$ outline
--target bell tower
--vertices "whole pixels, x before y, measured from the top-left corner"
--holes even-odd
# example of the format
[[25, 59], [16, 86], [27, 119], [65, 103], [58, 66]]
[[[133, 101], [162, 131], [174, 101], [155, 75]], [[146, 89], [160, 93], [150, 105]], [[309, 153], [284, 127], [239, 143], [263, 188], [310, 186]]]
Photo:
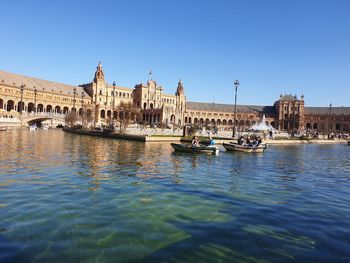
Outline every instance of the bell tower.
[[99, 122], [100, 112], [100, 110], [104, 109], [106, 105], [107, 101], [106, 96], [107, 89], [105, 88], [107, 87], [101, 62], [99, 62], [95, 72], [94, 77], [92, 84], [93, 92], [93, 101], [95, 105], [95, 119], [98, 123]]
[[94, 101], [96, 105], [102, 104], [106, 101], [104, 101], [104, 97], [106, 90], [106, 82], [104, 77], [104, 73], [103, 71], [101, 62], [99, 62], [94, 76], [93, 83]]
[[178, 83], [177, 89], [175, 94], [176, 96], [176, 111], [177, 119], [181, 120], [181, 126], [183, 123], [185, 110], [186, 108], [186, 99], [184, 91], [183, 82], [181, 78]]

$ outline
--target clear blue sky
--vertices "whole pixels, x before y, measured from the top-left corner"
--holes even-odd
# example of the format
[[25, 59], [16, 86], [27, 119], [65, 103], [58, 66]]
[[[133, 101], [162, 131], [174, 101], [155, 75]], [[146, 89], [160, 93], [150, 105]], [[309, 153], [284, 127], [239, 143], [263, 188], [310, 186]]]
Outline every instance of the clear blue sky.
[[153, 71], [152, 77], [165, 88], [165, 93], [174, 93], [179, 78], [183, 79], [187, 99], [191, 101], [234, 103], [233, 80], [238, 79], [241, 83], [238, 93], [238, 104], [271, 105], [283, 93], [300, 95], [304, 93], [307, 106], [328, 106], [330, 102], [335, 106], [350, 106], [350, 1], [344, 0], [254, 0], [215, 0], [174, 0], [76, 1], [24, 1], [1, 1], [0, 18], [0, 70], [12, 72], [75, 85], [91, 81], [98, 61], [102, 62], [106, 78], [110, 84], [114, 79], [120, 86], [133, 87], [136, 83], [147, 82], [149, 70]]

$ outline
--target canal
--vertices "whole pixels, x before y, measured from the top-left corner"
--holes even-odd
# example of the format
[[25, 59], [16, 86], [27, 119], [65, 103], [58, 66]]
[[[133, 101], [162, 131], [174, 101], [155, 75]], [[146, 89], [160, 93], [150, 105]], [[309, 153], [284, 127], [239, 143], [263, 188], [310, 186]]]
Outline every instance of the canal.
[[316, 145], [270, 146], [264, 154], [229, 153], [223, 151], [217, 156], [174, 153], [169, 143], [145, 143], [98, 138], [65, 133], [60, 130], [37, 131], [9, 130], [0, 134], [0, 262], [215, 262], [350, 262], [350, 147], [346, 145]]

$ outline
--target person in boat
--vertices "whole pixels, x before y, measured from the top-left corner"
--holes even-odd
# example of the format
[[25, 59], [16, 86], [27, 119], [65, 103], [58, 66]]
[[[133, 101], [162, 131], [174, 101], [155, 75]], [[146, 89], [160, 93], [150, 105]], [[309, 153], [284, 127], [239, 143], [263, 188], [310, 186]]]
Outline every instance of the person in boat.
[[257, 136], [254, 136], [254, 139], [252, 145], [255, 146], [259, 146], [259, 144], [261, 143], [261, 139], [260, 139], [260, 143], [259, 142], [259, 140]]
[[198, 137], [196, 136], [194, 136], [192, 142], [192, 146], [199, 147], [200, 146], [200, 142]]
[[209, 137], [209, 146], [214, 146], [215, 145], [215, 141], [213, 139], [211, 135]]
[[245, 142], [243, 136], [240, 136], [238, 140], [238, 144], [241, 145], [243, 145]]

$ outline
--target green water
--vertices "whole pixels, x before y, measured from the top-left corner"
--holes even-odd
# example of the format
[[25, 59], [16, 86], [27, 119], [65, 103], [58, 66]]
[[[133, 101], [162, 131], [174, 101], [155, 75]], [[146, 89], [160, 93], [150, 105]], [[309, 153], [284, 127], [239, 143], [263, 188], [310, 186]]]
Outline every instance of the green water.
[[14, 130], [0, 133], [0, 262], [350, 262], [350, 147], [346, 145], [326, 145], [270, 146], [264, 154], [229, 153], [222, 151], [218, 156], [181, 154], [174, 153], [169, 143], [145, 143], [114, 140], [67, 134], [59, 130], [39, 131]]

